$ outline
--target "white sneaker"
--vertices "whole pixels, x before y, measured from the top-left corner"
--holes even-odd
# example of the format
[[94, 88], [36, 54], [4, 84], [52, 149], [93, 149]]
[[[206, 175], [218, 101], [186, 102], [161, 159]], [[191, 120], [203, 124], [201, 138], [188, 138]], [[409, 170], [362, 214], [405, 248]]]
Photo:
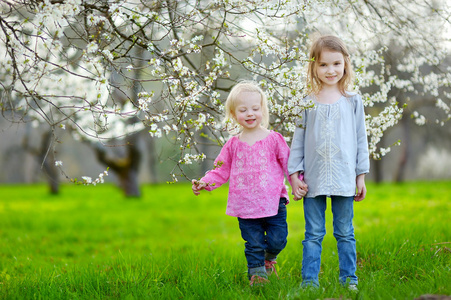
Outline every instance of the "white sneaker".
[[349, 290], [352, 291], [358, 292], [358, 289], [356, 284], [350, 284], [348, 287]]

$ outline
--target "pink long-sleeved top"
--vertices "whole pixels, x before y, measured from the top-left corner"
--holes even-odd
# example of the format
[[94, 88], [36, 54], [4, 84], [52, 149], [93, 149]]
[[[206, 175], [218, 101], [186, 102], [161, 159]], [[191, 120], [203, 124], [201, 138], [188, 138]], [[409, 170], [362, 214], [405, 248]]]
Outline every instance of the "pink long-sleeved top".
[[281, 134], [271, 131], [267, 137], [257, 142], [251, 146], [245, 142], [239, 140], [238, 136], [234, 136], [229, 139], [224, 146], [215, 161], [215, 168], [208, 173], [200, 180], [209, 184], [205, 189], [210, 191], [219, 187], [229, 180], [229, 193], [226, 214], [231, 216], [243, 218], [262, 218], [276, 215], [278, 212], [279, 202], [281, 197], [289, 199], [284, 177], [286, 175], [289, 179], [287, 169], [287, 163], [290, 151], [288, 146]]

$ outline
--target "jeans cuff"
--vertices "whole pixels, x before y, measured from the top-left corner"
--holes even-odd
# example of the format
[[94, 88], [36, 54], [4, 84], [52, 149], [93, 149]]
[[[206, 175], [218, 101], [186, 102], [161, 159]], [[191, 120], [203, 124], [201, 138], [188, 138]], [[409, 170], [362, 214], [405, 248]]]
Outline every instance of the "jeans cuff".
[[314, 280], [303, 280], [301, 284], [301, 287], [304, 289], [308, 288], [312, 288], [314, 289], [319, 288], [319, 282]]
[[343, 286], [352, 285], [358, 285], [358, 281], [356, 280], [354, 280], [350, 278], [346, 278], [346, 280], [345, 281], [341, 279], [339, 280], [341, 285]]
[[265, 260], [270, 261], [275, 261], [277, 257], [277, 254], [274, 254], [266, 252], [265, 255]]

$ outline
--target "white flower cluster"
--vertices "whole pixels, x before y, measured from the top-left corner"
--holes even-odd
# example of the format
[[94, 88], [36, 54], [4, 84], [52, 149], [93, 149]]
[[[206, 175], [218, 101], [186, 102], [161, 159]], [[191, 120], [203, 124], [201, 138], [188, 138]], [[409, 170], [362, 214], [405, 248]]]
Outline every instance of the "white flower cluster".
[[138, 102], [139, 110], [145, 111], [149, 111], [149, 105], [150, 105], [152, 101], [152, 97], [154, 96], [154, 92], [152, 91], [150, 94], [146, 92], [142, 92], [138, 93]]
[[436, 103], [436, 107], [437, 107], [445, 112], [446, 116], [446, 119], [441, 121], [437, 119], [436, 122], [442, 126], [446, 125], [445, 124], [445, 121], [447, 121], [451, 120], [451, 110], [449, 105], [445, 103], [442, 99], [438, 98]]
[[421, 115], [416, 111], [414, 111], [412, 115], [413, 116], [411, 117], [415, 119], [415, 123], [420, 126], [425, 125], [426, 123], [426, 118], [422, 115]]
[[191, 164], [194, 162], [192, 161], [197, 162], [205, 160], [206, 156], [206, 155], [202, 153], [200, 154], [194, 154], [196, 155], [190, 154], [185, 154], [183, 158], [183, 159], [180, 160], [179, 163], [184, 164]]
[[98, 177], [97, 178], [93, 180], [91, 177], [87, 176], [82, 176], [81, 178], [83, 179], [80, 181], [74, 181], [78, 184], [87, 185], [94, 185], [94, 186], [100, 183], [104, 183], [104, 177], [109, 175], [108, 172], [108, 170], [103, 171], [105, 172], [100, 173]]
[[162, 131], [158, 126], [158, 125], [154, 123], [150, 125], [149, 133], [151, 137], [155, 137], [159, 138], [162, 137]]
[[438, 98], [436, 104], [436, 106], [444, 111], [445, 111], [445, 113], [449, 114], [451, 111], [450, 106], [445, 103], [442, 99]]
[[385, 107], [383, 111], [378, 115], [374, 117], [367, 115], [366, 119], [366, 123], [367, 131], [369, 138], [369, 150], [371, 157], [375, 159], [379, 159], [391, 150], [387, 147], [386, 149], [380, 148], [379, 151], [377, 146], [381, 139], [384, 133], [388, 128], [392, 127], [397, 124], [402, 117], [403, 109], [398, 107], [396, 101], [393, 99], [390, 100], [390, 106]]

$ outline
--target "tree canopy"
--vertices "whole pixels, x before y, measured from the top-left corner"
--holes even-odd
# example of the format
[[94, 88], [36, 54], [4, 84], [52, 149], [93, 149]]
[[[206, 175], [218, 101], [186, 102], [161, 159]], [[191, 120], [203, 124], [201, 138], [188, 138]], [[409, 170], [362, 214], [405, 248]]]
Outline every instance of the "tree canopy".
[[[432, 120], [415, 111], [412, 116], [420, 124], [433, 122], [443, 125], [450, 119], [450, 92], [451, 70], [448, 63], [450, 51], [450, 6], [446, 1], [404, 0], [266, 1], [220, 0], [211, 1], [43, 0], [5, 0], [0, 5], [0, 88], [3, 115], [12, 122], [31, 122], [37, 126], [44, 124], [52, 129], [56, 142], [59, 130], [68, 130], [78, 139], [105, 143], [111, 139], [124, 137], [135, 132], [147, 130], [150, 138], [168, 136], [180, 149], [174, 161], [173, 180], [183, 175], [183, 166], [206, 159], [198, 145], [199, 141], [206, 138], [214, 143], [223, 143], [228, 135], [223, 119], [224, 101], [230, 88], [240, 79], [252, 79], [258, 82], [269, 96], [272, 127], [289, 139], [295, 127], [295, 120], [300, 111], [312, 105], [305, 98], [307, 53], [310, 40], [317, 33], [334, 34], [342, 38], [351, 50], [351, 58], [356, 75], [355, 90], [362, 94], [367, 111], [367, 127], [371, 156], [377, 160], [391, 150], [378, 145], [386, 129], [396, 125], [409, 101], [398, 101], [399, 90], [420, 97], [431, 95], [437, 111]], [[102, 182], [103, 172], [97, 179], [83, 178], [85, 184]], [[389, 52], [400, 54], [388, 64]], [[54, 163], [63, 169], [63, 163], [56, 157]]]

